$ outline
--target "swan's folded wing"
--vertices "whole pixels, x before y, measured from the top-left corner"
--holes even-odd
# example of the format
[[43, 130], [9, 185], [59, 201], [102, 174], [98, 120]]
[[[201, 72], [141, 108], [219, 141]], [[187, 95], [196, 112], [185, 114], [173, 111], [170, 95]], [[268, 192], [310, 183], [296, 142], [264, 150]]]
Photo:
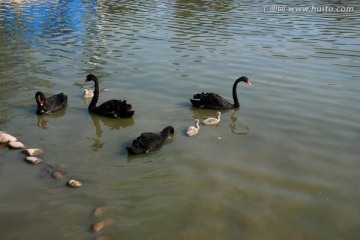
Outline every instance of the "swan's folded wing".
[[117, 118], [122, 117], [131, 117], [134, 113], [134, 111], [131, 111], [132, 106], [129, 103], [128, 105], [125, 99], [124, 101], [118, 100], [110, 100], [108, 101], [103, 103], [95, 108], [93, 111], [101, 115]]
[[67, 106], [67, 95], [60, 93], [61, 94], [57, 94], [50, 97], [45, 100], [44, 108], [47, 114], [58, 110]]
[[216, 106], [221, 107], [225, 106], [229, 104], [229, 102], [221, 96], [215, 93], [207, 93], [203, 95], [203, 98], [202, 98], [205, 105]]
[[159, 134], [148, 132], [144, 133], [142, 133], [139, 137], [134, 140], [133, 144], [134, 146], [143, 148], [147, 150], [150, 150], [158, 147], [162, 145], [164, 141], [164, 140]]
[[192, 102], [194, 107], [202, 107], [214, 109], [219, 109], [226, 108], [231, 105], [228, 101], [219, 95], [215, 93], [206, 93], [202, 92], [204, 93], [199, 93], [194, 95], [194, 99], [190, 101]]

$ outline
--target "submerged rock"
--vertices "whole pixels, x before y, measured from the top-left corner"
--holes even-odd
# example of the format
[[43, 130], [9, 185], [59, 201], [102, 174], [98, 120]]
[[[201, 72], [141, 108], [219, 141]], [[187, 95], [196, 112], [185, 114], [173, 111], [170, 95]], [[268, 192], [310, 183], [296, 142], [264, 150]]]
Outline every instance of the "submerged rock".
[[33, 165], [39, 164], [39, 163], [43, 162], [43, 159], [38, 157], [31, 156], [27, 156], [25, 159], [25, 161]]
[[23, 143], [16, 141], [12, 141], [14, 142], [9, 142], [9, 147], [16, 149], [21, 149], [25, 148], [25, 145]]
[[44, 151], [43, 149], [37, 148], [34, 148], [30, 149], [26, 149], [22, 151], [29, 156], [34, 156], [42, 154]]
[[82, 186], [82, 183], [76, 180], [72, 179], [73, 180], [69, 180], [67, 183], [67, 187], [68, 186], [72, 188], [77, 188]]
[[98, 232], [102, 231], [104, 227], [105, 227], [111, 222], [108, 220], [105, 220], [92, 224], [91, 229], [92, 231], [97, 233]]
[[17, 138], [5, 132], [1, 131], [0, 132], [0, 143], [5, 143], [17, 141]]
[[54, 179], [59, 180], [63, 179], [65, 177], [63, 172], [59, 170], [56, 170], [52, 172], [51, 175]]
[[103, 215], [104, 215], [105, 211], [106, 213], [107, 207], [99, 207], [95, 209], [94, 208], [93, 215], [95, 217], [99, 217]]

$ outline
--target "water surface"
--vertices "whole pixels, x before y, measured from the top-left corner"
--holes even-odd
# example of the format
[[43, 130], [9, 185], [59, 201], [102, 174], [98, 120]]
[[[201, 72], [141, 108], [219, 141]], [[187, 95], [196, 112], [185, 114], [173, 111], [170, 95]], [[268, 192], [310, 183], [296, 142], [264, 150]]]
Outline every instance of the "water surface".
[[[263, 12], [264, 1], [189, 1], [15, 0], [5, 0], [0, 3], [0, 129], [11, 133], [28, 146], [43, 148], [45, 164], [34, 166], [26, 164], [22, 153], [3, 146], [0, 150], [0, 231], [3, 239], [95, 239], [98, 235], [111, 239], [359, 239], [360, 217], [359, 165], [360, 75], [359, 11], [357, 1], [342, 1], [338, 6], [354, 6], [356, 11], [349, 13], [317, 13]], [[250, 78], [253, 85], [238, 84], [238, 93], [241, 106], [240, 110], [223, 111], [221, 123], [216, 126], [202, 126], [198, 137], [188, 138], [184, 132], [195, 120], [217, 115], [216, 111], [192, 109], [189, 100], [196, 91], [213, 91], [231, 100], [231, 90], [234, 80], [243, 75]], [[93, 88], [92, 84], [82, 85], [89, 72], [100, 78], [100, 102], [114, 98], [126, 99], [136, 111], [132, 119], [115, 120], [88, 114], [88, 102], [81, 99], [83, 88]], [[175, 128], [175, 134], [160, 151], [137, 157], [128, 156], [125, 147], [143, 131], [159, 131], [170, 124]], [[36, 116], [35, 92], [40, 90], [49, 95], [61, 92], [68, 94], [69, 105], [66, 110], [44, 117]], [[89, 231], [91, 224], [106, 219], [111, 223], [100, 234]], [[49, 174], [54, 168], [66, 172], [65, 180], [55, 181]], [[78, 189], [68, 189], [64, 183], [73, 177], [85, 185]], [[92, 210], [100, 205], [108, 208], [103, 216], [93, 217]], [[326, 1], [304, 1], [304, 5], [336, 4]]]

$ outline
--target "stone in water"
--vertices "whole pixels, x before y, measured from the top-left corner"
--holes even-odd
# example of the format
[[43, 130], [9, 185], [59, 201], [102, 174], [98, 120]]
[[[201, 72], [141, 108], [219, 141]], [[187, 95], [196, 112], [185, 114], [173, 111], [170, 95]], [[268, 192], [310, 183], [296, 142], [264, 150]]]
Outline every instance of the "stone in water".
[[25, 159], [25, 161], [31, 164], [35, 165], [40, 163], [43, 162], [43, 159], [36, 157], [31, 156], [27, 156]]
[[38, 148], [35, 148], [31, 149], [25, 149], [24, 151], [27, 155], [32, 156], [39, 155], [43, 153], [45, 151], [42, 149]]
[[13, 142], [17, 140], [17, 138], [7, 133], [0, 131], [0, 143], [4, 143]]
[[72, 179], [73, 180], [69, 180], [67, 184], [68, 186], [73, 188], [77, 188], [82, 186], [82, 183], [76, 180]]
[[9, 142], [9, 146], [12, 148], [17, 149], [21, 149], [25, 148], [24, 144], [20, 142], [14, 141], [13, 142]]

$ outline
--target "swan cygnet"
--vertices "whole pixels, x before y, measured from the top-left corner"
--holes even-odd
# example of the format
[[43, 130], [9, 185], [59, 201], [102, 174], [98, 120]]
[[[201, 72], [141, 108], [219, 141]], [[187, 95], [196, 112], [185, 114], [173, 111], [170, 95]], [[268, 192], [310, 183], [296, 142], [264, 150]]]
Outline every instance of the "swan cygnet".
[[189, 137], [197, 135], [199, 132], [200, 127], [199, 125], [199, 121], [197, 118], [195, 121], [195, 126], [192, 126], [188, 127], [187, 132], [187, 134]]
[[219, 123], [220, 121], [221, 112], [217, 112], [217, 117], [213, 118], [215, 117], [211, 117], [204, 120], [201, 122], [205, 125], [214, 125]]
[[89, 89], [91, 90], [87, 89], [84, 89], [84, 93], [83, 98], [91, 98], [95, 95], [94, 94], [93, 90]]

